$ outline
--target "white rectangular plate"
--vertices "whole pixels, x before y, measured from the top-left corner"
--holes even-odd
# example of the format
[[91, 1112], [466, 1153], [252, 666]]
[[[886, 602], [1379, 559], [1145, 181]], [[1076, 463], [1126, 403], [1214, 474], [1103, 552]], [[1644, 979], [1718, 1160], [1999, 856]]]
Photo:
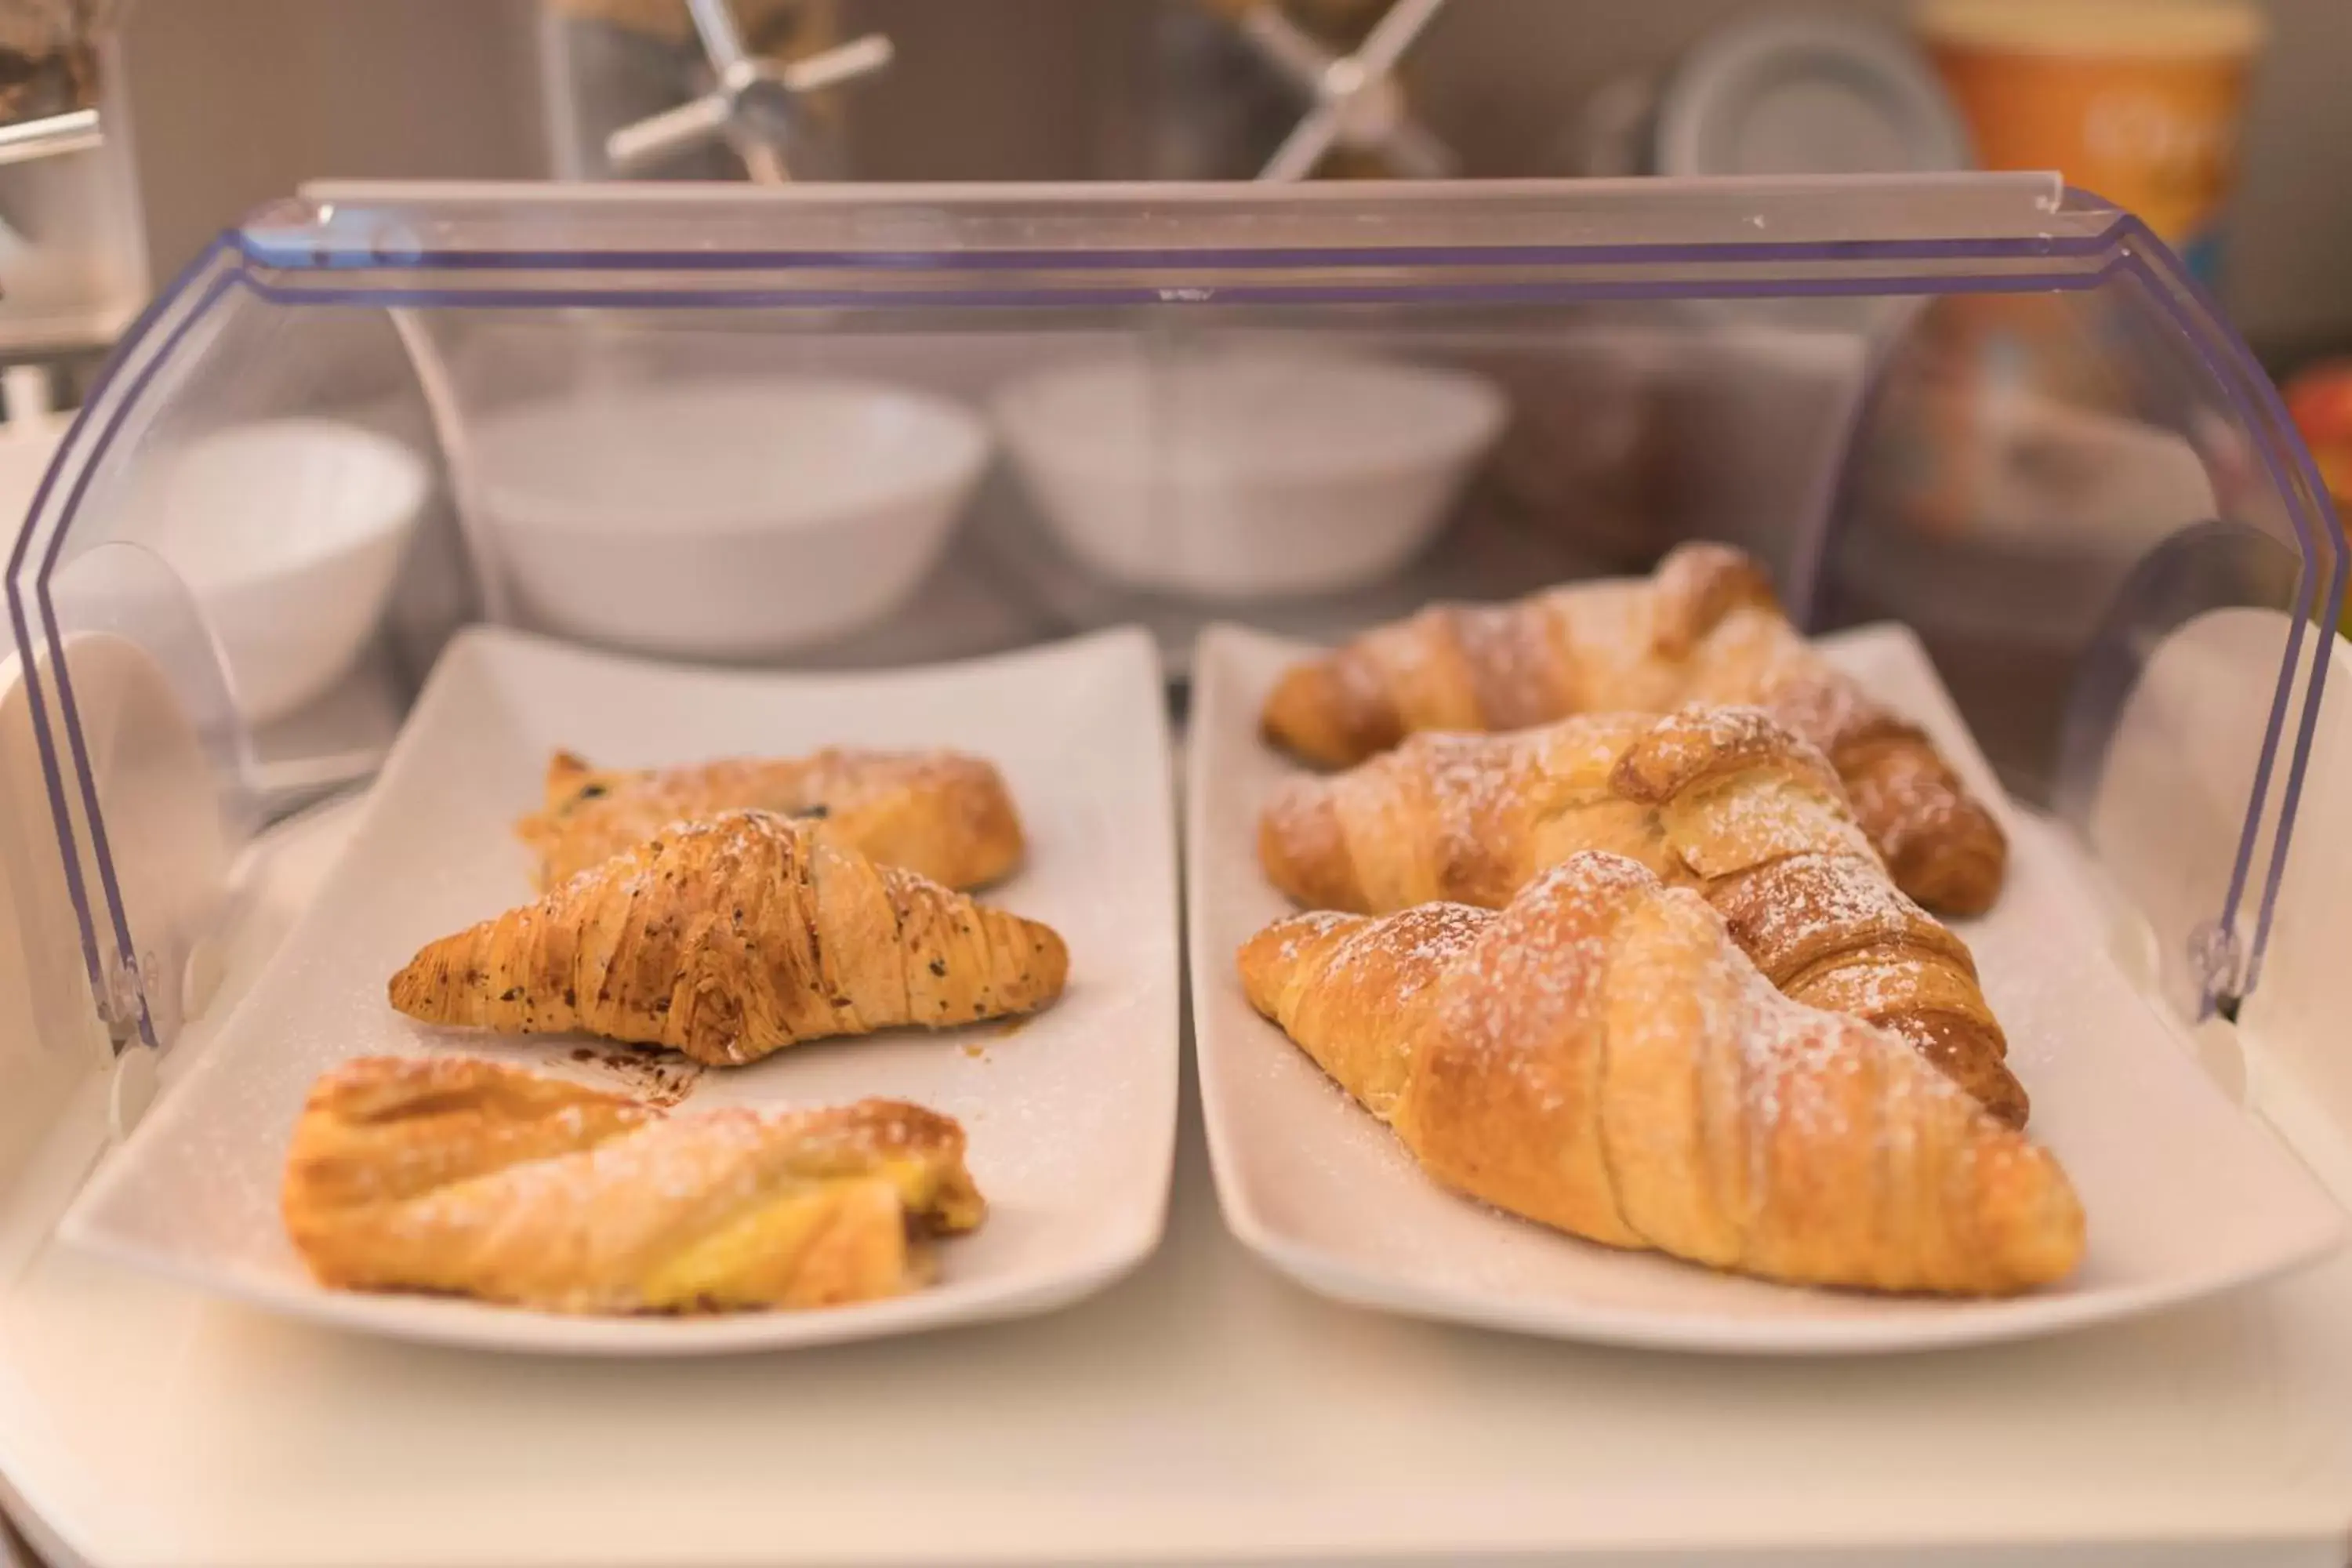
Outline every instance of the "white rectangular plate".
[[[281, 1311], [404, 1338], [565, 1352], [678, 1353], [828, 1342], [1043, 1310], [1098, 1289], [1149, 1256], [1163, 1227], [1177, 1110], [1179, 997], [1171, 783], [1160, 673], [1148, 637], [1127, 630], [972, 663], [893, 673], [820, 676], [712, 672], [638, 664], [495, 630], [472, 630], [445, 653], [393, 752], [346, 855], [254, 991], [94, 1179], [62, 1223], [68, 1240]], [[961, 749], [996, 763], [1021, 809], [1031, 848], [1025, 867], [982, 898], [1057, 928], [1073, 953], [1067, 994], [1034, 1020], [807, 1043], [746, 1068], [695, 1074], [688, 1106], [821, 1104], [876, 1096], [909, 1099], [957, 1118], [970, 1135], [969, 1163], [992, 1210], [979, 1232], [940, 1245], [941, 1280], [905, 1299], [824, 1310], [664, 1319], [573, 1319], [451, 1300], [331, 1291], [311, 1282], [283, 1235], [276, 1202], [289, 1131], [310, 1082], [326, 1068], [364, 1053], [459, 1052], [525, 1063], [630, 1089], [640, 1075], [573, 1058], [577, 1037], [523, 1042], [428, 1030], [390, 1011], [385, 982], [423, 942], [528, 900], [527, 858], [511, 824], [537, 803], [548, 752], [562, 745], [614, 766], [676, 763], [729, 754], [791, 755], [833, 742]]]
[[[2089, 1247], [2078, 1275], [2055, 1289], [1998, 1302], [1900, 1298], [1783, 1287], [1582, 1242], [1461, 1199], [1425, 1178], [1395, 1139], [1248, 1004], [1234, 967], [1238, 946], [1291, 907], [1261, 874], [1255, 856], [1257, 810], [1273, 786], [1297, 770], [1257, 738], [1258, 709], [1282, 668], [1311, 649], [1244, 630], [1213, 627], [1195, 656], [1187, 789], [1187, 872], [1194, 1028], [1208, 1138], [1221, 1206], [1239, 1238], [1309, 1289], [1367, 1307], [1570, 1339], [1733, 1353], [1833, 1353], [1888, 1351], [2019, 1338], [2116, 1319], [2242, 1286], [2325, 1257], [2344, 1239], [2343, 1212], [2279, 1143], [2213, 1088], [2166, 1024], [2101, 951], [2105, 924], [2067, 867], [2067, 851], [2051, 825], [2008, 809], [2013, 849], [2006, 889], [1991, 915], [1954, 924], [1971, 946], [2034, 1108], [2032, 1130], [2064, 1163], [2087, 1211]], [[1885, 700], [1924, 725], [1984, 799], [2007, 804], [1916, 640], [1902, 628], [1878, 626], [1828, 639], [1829, 655]]]

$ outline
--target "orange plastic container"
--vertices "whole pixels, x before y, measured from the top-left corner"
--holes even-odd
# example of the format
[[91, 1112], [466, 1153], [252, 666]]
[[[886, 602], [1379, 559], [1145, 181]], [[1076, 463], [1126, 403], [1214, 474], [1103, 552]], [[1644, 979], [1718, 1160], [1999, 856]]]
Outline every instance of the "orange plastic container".
[[1979, 163], [1989, 169], [2057, 169], [2073, 185], [2090, 190], [2141, 216], [2200, 274], [2210, 278], [2217, 265], [2221, 216], [2232, 182], [2240, 111], [2250, 70], [2267, 34], [2262, 10], [2242, 0], [1927, 0], [1916, 14], [1917, 31], [1971, 131]]

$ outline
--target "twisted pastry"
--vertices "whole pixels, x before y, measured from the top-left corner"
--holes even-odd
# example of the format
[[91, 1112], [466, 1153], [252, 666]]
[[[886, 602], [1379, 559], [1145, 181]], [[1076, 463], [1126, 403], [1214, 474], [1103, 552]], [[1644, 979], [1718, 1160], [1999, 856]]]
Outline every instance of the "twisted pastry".
[[974, 1228], [985, 1207], [963, 1163], [964, 1135], [955, 1121], [913, 1105], [875, 1100], [823, 1110], [763, 1115], [740, 1107], [667, 1117], [624, 1098], [503, 1065], [459, 1058], [367, 1058], [348, 1063], [317, 1081], [295, 1126], [280, 1197], [289, 1237], [321, 1283], [353, 1289], [439, 1291], [572, 1313], [629, 1313], [833, 1305], [900, 1294], [929, 1278], [929, 1237]]
[[1248, 997], [1358, 1100], [1388, 1123], [1433, 1177], [1471, 1196], [1586, 1238], [1789, 1282], [1968, 1294], [2011, 1293], [2064, 1277], [2080, 1260], [2084, 1228], [2078, 1201], [2054, 1158], [1999, 1121], [1887, 1033], [1785, 998], [1743, 956], [1706, 901], [1619, 856], [1585, 852], [1543, 873], [1499, 912], [1434, 903], [1377, 918], [1327, 911], [1280, 921], [1245, 943], [1237, 960]]
[[1573, 584], [1502, 605], [1438, 605], [1288, 670], [1269, 698], [1261, 720], [1266, 736], [1318, 766], [1350, 766], [1423, 730], [1491, 731], [1524, 728], [1585, 712], [1664, 712], [1688, 703], [1758, 706], [1824, 752], [1843, 781], [1863, 827], [1902, 890], [1933, 910], [1961, 916], [1983, 912], [1996, 898], [2006, 868], [2006, 836], [1920, 730], [1880, 706], [1814, 649], [1783, 617], [1761, 569], [1740, 551], [1703, 543], [1672, 551], [1650, 578]]
[[585, 1031], [621, 1041], [668, 1047], [708, 1065], [746, 1064], [801, 1040], [912, 1024], [938, 1028], [1038, 1009], [1059, 995], [1066, 975], [1067, 950], [1050, 927], [989, 908], [901, 868], [879, 866], [831, 842], [812, 825], [751, 810], [672, 827], [522, 907], [428, 945], [389, 983], [394, 1007], [427, 1023], [527, 1034]]
[[1772, 983], [1799, 1002], [1852, 1015], [1893, 1031], [2012, 1126], [2025, 1123], [2029, 1099], [2005, 1062], [2007, 1040], [1982, 994], [1968, 946], [1892, 885], [1822, 754], [1754, 708], [1689, 708], [1664, 718], [1598, 714], [1498, 736], [1423, 732], [1347, 773], [1291, 782], [1271, 798], [1261, 818], [1260, 859], [1276, 886], [1307, 906], [1379, 914], [1436, 900], [1498, 908], [1545, 868], [1582, 849], [1624, 854], [1670, 883], [1696, 888], [1727, 921], [1734, 940]]
[[829, 748], [805, 757], [776, 760], [731, 759], [659, 770], [599, 770], [568, 751], [553, 753], [547, 769], [544, 806], [519, 821], [516, 832], [539, 854], [538, 886], [550, 889], [678, 823], [736, 809], [758, 809], [811, 821], [835, 845], [961, 889], [982, 886], [1010, 874], [1024, 853], [1022, 826], [1003, 781], [990, 763], [952, 752], [904, 752]]

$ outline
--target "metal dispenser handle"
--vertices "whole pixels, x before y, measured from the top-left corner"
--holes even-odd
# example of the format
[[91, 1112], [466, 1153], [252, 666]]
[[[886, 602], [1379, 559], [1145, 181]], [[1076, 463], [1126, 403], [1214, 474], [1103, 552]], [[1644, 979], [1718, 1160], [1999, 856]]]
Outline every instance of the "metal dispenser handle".
[[88, 108], [0, 126], [0, 164], [16, 163], [93, 149], [104, 144], [98, 110]]
[[1313, 100], [1313, 106], [1268, 160], [1258, 178], [1286, 183], [1307, 178], [1336, 145], [1377, 153], [1400, 174], [1413, 178], [1444, 178], [1456, 172], [1453, 151], [1412, 117], [1393, 78], [1404, 54], [1443, 9], [1446, 0], [1400, 0], [1381, 16], [1352, 54], [1336, 54], [1302, 29], [1272, 0], [1244, 7], [1237, 17], [1241, 34], [1270, 66]]
[[752, 181], [778, 184], [792, 178], [784, 150], [792, 135], [792, 113], [801, 99], [875, 73], [890, 64], [894, 47], [885, 35], [868, 34], [789, 65], [761, 60], [747, 52], [727, 0], [687, 0], [690, 18], [716, 78], [712, 91], [612, 132], [605, 141], [606, 158], [616, 174], [633, 174], [692, 147], [723, 140], [740, 156]]

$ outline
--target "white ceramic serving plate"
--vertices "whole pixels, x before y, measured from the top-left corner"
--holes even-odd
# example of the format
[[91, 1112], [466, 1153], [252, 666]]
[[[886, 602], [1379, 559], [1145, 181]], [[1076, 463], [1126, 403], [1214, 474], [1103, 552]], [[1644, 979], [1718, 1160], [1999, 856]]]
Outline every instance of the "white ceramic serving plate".
[[[396, 1337], [522, 1351], [656, 1355], [807, 1345], [1040, 1311], [1087, 1294], [1133, 1268], [1155, 1247], [1164, 1221], [1177, 1109], [1179, 996], [1171, 784], [1160, 675], [1148, 637], [1124, 630], [974, 663], [887, 674], [819, 677], [665, 669], [480, 628], [453, 642], [426, 686], [343, 858], [254, 990], [89, 1184], [60, 1226], [74, 1244], [280, 1311]], [[385, 980], [422, 942], [528, 899], [527, 861], [510, 823], [537, 801], [548, 752], [563, 745], [616, 765], [804, 752], [829, 742], [959, 747], [996, 762], [1018, 802], [1031, 839], [1028, 864], [985, 898], [1059, 929], [1073, 951], [1069, 991], [1032, 1021], [805, 1044], [740, 1070], [700, 1074], [687, 1106], [820, 1104], [875, 1096], [907, 1098], [959, 1118], [970, 1135], [970, 1165], [992, 1210], [978, 1233], [942, 1245], [940, 1282], [903, 1299], [835, 1310], [674, 1319], [575, 1319], [450, 1300], [328, 1291], [310, 1281], [283, 1236], [275, 1203], [288, 1131], [313, 1079], [345, 1058], [377, 1052], [479, 1054], [634, 1088], [572, 1058], [576, 1037], [522, 1043], [427, 1029], [389, 1010]]]
[[1257, 599], [1339, 591], [1386, 576], [1425, 545], [1505, 423], [1505, 399], [1486, 380], [1456, 371], [1369, 360], [1255, 352], [1219, 352], [1164, 361], [1131, 356], [1053, 367], [1007, 385], [993, 403], [1009, 453], [1045, 521], [1072, 552], [1098, 572], [1129, 585], [1223, 599]]
[[471, 441], [470, 502], [477, 525], [535, 622], [583, 643], [684, 658], [733, 660], [772, 656], [868, 626], [905, 601], [937, 560], [987, 465], [990, 444], [985, 422], [956, 403], [883, 382], [781, 374], [685, 377], [573, 391], [486, 416]]
[[[1662, 1257], [1616, 1251], [1570, 1238], [1455, 1196], [1424, 1177], [1394, 1139], [1246, 1002], [1232, 961], [1242, 942], [1291, 907], [1261, 875], [1254, 852], [1259, 803], [1293, 768], [1257, 739], [1258, 707], [1281, 669], [1305, 647], [1221, 626], [1205, 632], [1195, 660], [1187, 794], [1187, 858], [1192, 1008], [1207, 1134], [1222, 1209], [1240, 1239], [1311, 1289], [1364, 1306], [1565, 1339], [1718, 1352], [1823, 1354], [1895, 1351], [2014, 1339], [2115, 1320], [2244, 1286], [2325, 1257], [2345, 1237], [2344, 1214], [2282, 1145], [2222, 1096], [2099, 946], [2106, 925], [2072, 874], [2056, 828], [2009, 810], [2013, 849], [2008, 885], [1990, 916], [1957, 924], [1978, 957], [1985, 992], [2011, 1037], [2011, 1060], [2033, 1098], [2032, 1131], [2063, 1160], [2086, 1208], [2090, 1239], [2084, 1267], [2065, 1285], [2006, 1301], [1948, 1300], [1804, 1289], [1720, 1275]], [[1915, 638], [1902, 628], [1874, 627], [1829, 639], [1832, 658], [1926, 727], [1986, 800], [2003, 797]]]

